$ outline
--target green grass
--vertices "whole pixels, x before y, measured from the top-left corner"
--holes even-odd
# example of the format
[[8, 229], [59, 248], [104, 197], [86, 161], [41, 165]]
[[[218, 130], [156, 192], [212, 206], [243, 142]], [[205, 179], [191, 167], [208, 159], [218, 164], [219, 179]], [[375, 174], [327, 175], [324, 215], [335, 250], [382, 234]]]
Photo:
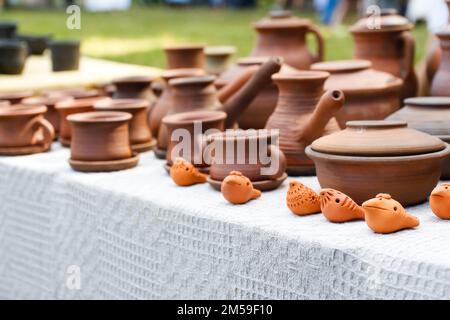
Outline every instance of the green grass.
[[[164, 67], [165, 63], [162, 47], [167, 44], [192, 42], [213, 45], [232, 45], [237, 47], [237, 57], [248, 55], [255, 42], [256, 35], [249, 24], [265, 15], [266, 11], [261, 9], [251, 10], [232, 10], [201, 8], [170, 8], [158, 6], [143, 7], [135, 5], [131, 10], [124, 12], [102, 13], [82, 13], [82, 21], [81, 30], [67, 30], [66, 25], [67, 15], [61, 11], [32, 11], [16, 10], [0, 13], [0, 19], [14, 19], [20, 23], [20, 31], [26, 33], [51, 33], [57, 38], [76, 38], [83, 39], [83, 52], [89, 56], [130, 63]], [[351, 58], [353, 43], [346, 26], [337, 29], [321, 27], [326, 40], [326, 60]], [[425, 27], [421, 25], [416, 27], [414, 32], [417, 42], [416, 61], [423, 57], [427, 35]], [[310, 13], [295, 12], [297, 15], [317, 21], [317, 15]], [[352, 23], [355, 19], [349, 19], [348, 24]]]

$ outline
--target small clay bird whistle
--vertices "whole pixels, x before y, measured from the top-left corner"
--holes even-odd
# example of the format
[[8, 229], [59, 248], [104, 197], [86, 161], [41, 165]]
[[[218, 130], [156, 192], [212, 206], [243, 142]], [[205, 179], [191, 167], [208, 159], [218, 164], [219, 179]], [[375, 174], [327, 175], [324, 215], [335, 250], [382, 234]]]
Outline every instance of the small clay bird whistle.
[[170, 169], [170, 175], [174, 182], [179, 186], [189, 186], [200, 183], [205, 183], [206, 181], [207, 175], [201, 173], [189, 162], [181, 158], [177, 158]]
[[313, 214], [321, 212], [320, 203], [320, 196], [315, 192], [311, 189], [300, 182], [296, 181], [292, 181], [289, 183], [289, 187], [286, 200], [288, 208], [295, 214], [300, 216]]
[[446, 183], [436, 187], [432, 192], [430, 198], [430, 205], [432, 210], [435, 215], [442, 219], [450, 219], [450, 183]]
[[419, 219], [406, 212], [400, 203], [395, 200], [388, 194], [378, 194], [376, 197], [363, 203], [362, 206], [364, 209], [366, 222], [370, 229], [377, 233], [387, 234], [399, 231], [405, 229], [417, 227], [420, 223]]
[[239, 171], [232, 171], [223, 181], [221, 185], [221, 191], [225, 199], [234, 204], [243, 204], [253, 199], [258, 199], [261, 195], [261, 191], [253, 188], [252, 182]]
[[320, 194], [320, 198], [321, 210], [323, 214], [330, 222], [334, 222], [338, 223], [356, 220], [365, 220], [365, 213], [363, 208], [358, 205], [348, 196], [339, 191], [332, 189], [325, 188], [321, 190]]

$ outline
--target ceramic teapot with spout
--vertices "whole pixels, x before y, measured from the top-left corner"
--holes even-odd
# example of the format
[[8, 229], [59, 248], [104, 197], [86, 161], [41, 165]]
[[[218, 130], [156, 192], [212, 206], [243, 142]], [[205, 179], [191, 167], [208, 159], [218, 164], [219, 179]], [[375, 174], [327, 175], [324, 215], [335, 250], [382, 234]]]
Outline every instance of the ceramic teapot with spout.
[[287, 159], [287, 172], [291, 175], [313, 175], [315, 171], [314, 163], [305, 155], [305, 148], [315, 140], [320, 137], [340, 130], [337, 120], [334, 117], [343, 105], [344, 101], [344, 95], [342, 91], [338, 90], [332, 90], [324, 93], [324, 84], [329, 76], [329, 72], [315, 71], [304, 71], [288, 74], [277, 73], [271, 77], [279, 88], [279, 97], [277, 106], [274, 112], [269, 119], [266, 125], [266, 129], [279, 129], [279, 144]]

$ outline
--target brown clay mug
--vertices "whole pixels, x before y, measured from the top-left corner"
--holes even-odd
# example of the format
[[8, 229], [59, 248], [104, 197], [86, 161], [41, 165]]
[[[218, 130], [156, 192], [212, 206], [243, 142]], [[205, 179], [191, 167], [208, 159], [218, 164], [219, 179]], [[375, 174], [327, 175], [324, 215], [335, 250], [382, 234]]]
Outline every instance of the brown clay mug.
[[40, 145], [48, 145], [54, 140], [54, 130], [52, 126], [48, 121], [44, 119], [44, 115], [48, 109], [44, 106], [40, 106], [30, 107], [22, 105], [14, 105], [0, 108], [0, 148], [26, 147]]
[[128, 124], [132, 117], [130, 113], [118, 112], [98, 111], [100, 112], [92, 112], [73, 114], [67, 118], [71, 125], [72, 129], [71, 160], [84, 161], [109, 161], [127, 159], [132, 157], [132, 152], [129, 140], [129, 133]]

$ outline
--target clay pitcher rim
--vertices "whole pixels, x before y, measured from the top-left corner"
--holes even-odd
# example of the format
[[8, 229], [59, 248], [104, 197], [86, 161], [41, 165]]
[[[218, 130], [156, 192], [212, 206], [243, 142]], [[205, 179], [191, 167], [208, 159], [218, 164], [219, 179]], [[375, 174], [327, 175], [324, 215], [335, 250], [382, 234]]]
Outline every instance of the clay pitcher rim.
[[320, 71], [297, 71], [299, 72], [277, 73], [271, 76], [274, 81], [293, 80], [303, 81], [318, 80], [325, 80], [330, 76], [330, 72]]
[[15, 105], [11, 105], [0, 108], [0, 118], [13, 117], [27, 116], [43, 114], [47, 112], [47, 108], [45, 105], [33, 106], [29, 106], [21, 104], [17, 104]]
[[206, 110], [204, 111], [196, 111], [179, 113], [166, 116], [162, 119], [162, 122], [167, 125], [185, 125], [195, 123], [195, 122], [208, 123], [219, 121], [223, 121], [227, 118], [227, 114], [222, 111], [218, 111]]
[[115, 99], [111, 100], [100, 101], [94, 104], [94, 108], [100, 111], [103, 110], [113, 111], [116, 110], [131, 110], [129, 111], [136, 110], [145, 109], [150, 107], [150, 103], [148, 100], [140, 99]]
[[95, 111], [93, 112], [89, 112], [74, 114], [67, 117], [67, 120], [72, 123], [84, 123], [91, 124], [106, 123], [125, 122], [131, 120], [132, 116], [131, 114], [125, 112], [113, 111]]

